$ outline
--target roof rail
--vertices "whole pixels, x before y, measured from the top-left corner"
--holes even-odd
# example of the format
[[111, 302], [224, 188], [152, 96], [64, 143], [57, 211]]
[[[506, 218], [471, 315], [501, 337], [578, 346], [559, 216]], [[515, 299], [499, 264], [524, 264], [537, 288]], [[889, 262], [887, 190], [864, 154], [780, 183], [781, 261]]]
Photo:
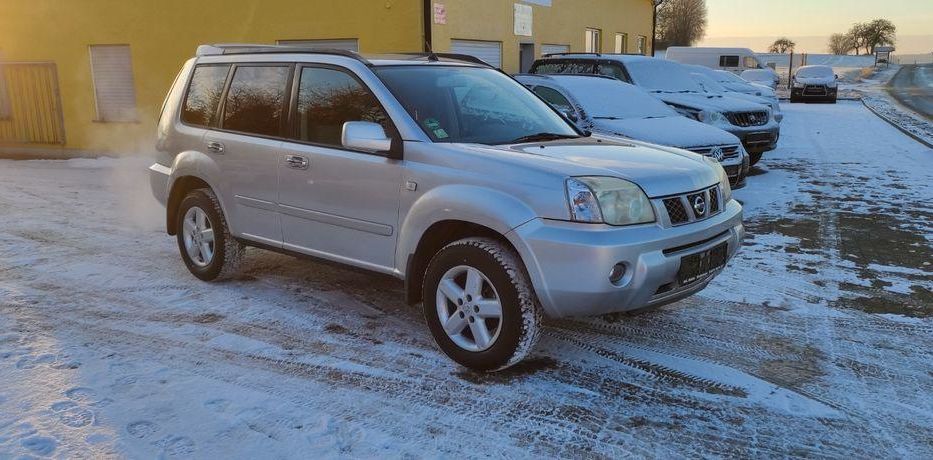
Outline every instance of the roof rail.
[[607, 53], [585, 52], [561, 52], [557, 53], [551, 53], [543, 54], [542, 57], [558, 56], [573, 55], [591, 55], [599, 57], [602, 56], [642, 56], [649, 57], [640, 53]]
[[455, 60], [472, 63], [488, 67], [494, 68], [492, 65], [472, 55], [453, 53], [438, 53], [419, 52], [415, 53], [401, 53], [406, 56], [424, 57], [430, 59], [433, 57], [445, 59]]
[[347, 57], [357, 60], [369, 66], [370, 62], [354, 51], [339, 49], [316, 48], [298, 45], [277, 45], [255, 44], [216, 44], [212, 45], [202, 45], [198, 46], [196, 56], [228, 55], [251, 54], [314, 54], [333, 55]]

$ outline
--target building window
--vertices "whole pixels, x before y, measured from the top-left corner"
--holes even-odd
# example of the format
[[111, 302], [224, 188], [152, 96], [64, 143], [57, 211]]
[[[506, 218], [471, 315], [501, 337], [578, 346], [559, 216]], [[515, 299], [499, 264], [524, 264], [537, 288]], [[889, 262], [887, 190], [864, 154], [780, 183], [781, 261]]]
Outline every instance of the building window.
[[614, 52], [622, 54], [628, 52], [628, 34], [624, 33], [617, 33], [615, 37], [615, 48]]
[[638, 54], [646, 55], [648, 50], [647, 49], [647, 37], [643, 36], [638, 36], [637, 41], [637, 50], [636, 50]]
[[137, 111], [134, 79], [132, 69], [131, 51], [129, 45], [93, 45], [89, 46], [92, 76], [97, 110], [97, 121], [108, 122], [132, 122], [137, 121]]
[[598, 29], [586, 29], [585, 34], [585, 45], [584, 50], [588, 53], [597, 53], [601, 52], [601, 31]]
[[281, 132], [288, 79], [290, 68], [283, 66], [243, 66], [236, 69], [225, 99], [223, 114], [223, 129], [246, 133], [277, 137]]

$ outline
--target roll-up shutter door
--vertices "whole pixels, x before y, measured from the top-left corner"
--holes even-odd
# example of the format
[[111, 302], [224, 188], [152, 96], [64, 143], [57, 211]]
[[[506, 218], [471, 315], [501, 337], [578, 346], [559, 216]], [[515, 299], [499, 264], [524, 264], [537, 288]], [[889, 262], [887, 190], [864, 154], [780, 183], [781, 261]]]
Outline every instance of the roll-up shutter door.
[[471, 55], [497, 68], [501, 68], [502, 62], [502, 44], [499, 42], [470, 40], [451, 40], [451, 49], [452, 53]]
[[276, 42], [280, 45], [286, 45], [307, 47], [317, 49], [338, 49], [359, 52], [359, 48], [358, 39], [353, 38], [351, 39], [325, 39], [303, 40], [279, 40]]
[[97, 106], [97, 121], [106, 121], [125, 122], [137, 120], [135, 89], [130, 48], [128, 45], [90, 45], [90, 51], [91, 67]]

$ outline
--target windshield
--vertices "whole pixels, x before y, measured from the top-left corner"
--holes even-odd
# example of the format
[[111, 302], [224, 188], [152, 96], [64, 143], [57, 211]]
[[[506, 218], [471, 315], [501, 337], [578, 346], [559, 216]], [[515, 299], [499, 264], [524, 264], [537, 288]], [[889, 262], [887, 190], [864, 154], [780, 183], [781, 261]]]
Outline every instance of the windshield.
[[747, 84], [748, 82], [732, 72], [718, 70], [714, 72], [718, 75], [718, 81], [725, 83], [729, 82]]
[[713, 94], [720, 95], [727, 91], [724, 87], [716, 81], [704, 74], [696, 73], [691, 74], [700, 85], [705, 91], [705, 92]]
[[818, 66], [816, 67], [803, 67], [799, 69], [797, 73], [797, 77], [806, 78], [826, 78], [833, 77], [834, 75], [833, 69], [829, 67]]
[[523, 139], [545, 140], [549, 138], [579, 137], [578, 132], [566, 121], [545, 103], [520, 84], [490, 67], [433, 66], [395, 66], [377, 67], [373, 69], [410, 115], [434, 142], [455, 143], [503, 144], [519, 142]]
[[558, 79], [558, 83], [571, 93], [584, 110], [594, 119], [634, 119], [659, 118], [677, 116], [677, 112], [656, 98], [636, 87], [622, 82], [596, 77], [570, 77]]
[[693, 80], [685, 68], [681, 65], [673, 62], [660, 59], [646, 59], [625, 63], [626, 67], [635, 84], [649, 91], [662, 92], [703, 92], [702, 88]]

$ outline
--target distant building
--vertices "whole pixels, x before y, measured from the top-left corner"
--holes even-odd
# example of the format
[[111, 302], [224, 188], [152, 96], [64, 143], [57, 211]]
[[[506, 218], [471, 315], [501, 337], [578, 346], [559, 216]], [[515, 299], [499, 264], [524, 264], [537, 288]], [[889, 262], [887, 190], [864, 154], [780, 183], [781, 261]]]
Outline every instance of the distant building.
[[305, 0], [162, 0], [140, 1], [88, 0], [1, 0], [0, 11], [0, 150], [60, 153], [87, 152], [129, 152], [150, 150], [162, 101], [182, 63], [193, 55], [198, 44], [223, 43], [299, 43], [320, 47], [353, 49], [362, 53], [418, 52], [429, 46], [435, 51], [472, 54], [512, 74], [524, 70], [542, 53], [595, 51], [606, 52], [647, 52], [650, 48], [653, 9], [651, 0], [367, 0], [345, 1]]

